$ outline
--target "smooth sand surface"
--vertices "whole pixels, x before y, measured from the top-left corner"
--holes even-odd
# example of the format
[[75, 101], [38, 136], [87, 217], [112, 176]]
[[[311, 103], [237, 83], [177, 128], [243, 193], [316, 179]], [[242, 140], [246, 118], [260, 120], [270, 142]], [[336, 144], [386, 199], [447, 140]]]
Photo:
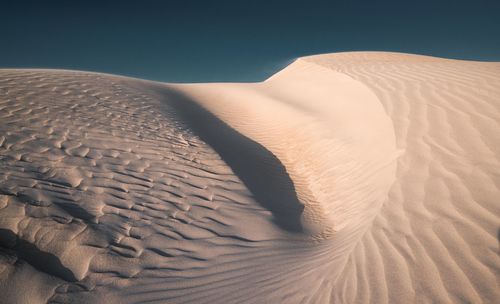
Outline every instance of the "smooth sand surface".
[[496, 303], [500, 297], [500, 63], [473, 62], [385, 52], [352, 52], [303, 57], [262, 83], [167, 84], [96, 73], [56, 70], [0, 70], [0, 303]]

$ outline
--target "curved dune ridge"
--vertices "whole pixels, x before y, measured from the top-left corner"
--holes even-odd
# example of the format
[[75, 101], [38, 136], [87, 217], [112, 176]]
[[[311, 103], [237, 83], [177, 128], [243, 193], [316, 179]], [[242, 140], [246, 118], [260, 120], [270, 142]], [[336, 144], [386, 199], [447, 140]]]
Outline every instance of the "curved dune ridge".
[[458, 303], [495, 303], [500, 296], [500, 204], [500, 135], [500, 63], [471, 62], [405, 54], [377, 52], [352, 52], [303, 57], [262, 83], [166, 84], [97, 73], [55, 70], [0, 70], [0, 302], [11, 303]]
[[[170, 87], [215, 116], [237, 132], [261, 145], [277, 158], [290, 180], [290, 192], [297, 196], [296, 205], [302, 206], [298, 221], [303, 232], [315, 238], [327, 238], [351, 223], [357, 227], [368, 213], [374, 213], [385, 196], [394, 178], [394, 161], [397, 154], [392, 124], [376, 96], [363, 84], [345, 75], [298, 59], [288, 67], [263, 83], [170, 85]], [[270, 200], [276, 202], [278, 215], [291, 206], [282, 199], [279, 189], [284, 183], [273, 175], [273, 168], [263, 190], [278, 195]], [[259, 176], [270, 164], [256, 156], [255, 161], [246, 163], [244, 170], [253, 171]], [[278, 182], [273, 188], [269, 185], [275, 178]], [[233, 141], [224, 143], [234, 150]], [[238, 151], [234, 157], [241, 158], [242, 154]], [[213, 130], [214, 136], [219, 137], [218, 130]], [[296, 220], [287, 215], [285, 219]], [[263, 177], [255, 176], [258, 181]]]

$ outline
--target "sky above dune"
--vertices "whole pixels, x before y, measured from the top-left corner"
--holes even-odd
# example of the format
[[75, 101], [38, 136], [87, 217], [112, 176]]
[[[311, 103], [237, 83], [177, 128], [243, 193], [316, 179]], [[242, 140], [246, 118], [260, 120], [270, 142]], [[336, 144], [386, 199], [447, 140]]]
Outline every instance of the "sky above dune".
[[500, 1], [491, 0], [451, 1], [428, 0], [414, 1], [314, 1], [216, 1], [182, 1], [33, 1], [13, 1], [0, 3], [0, 67], [26, 67], [75, 69], [111, 73], [168, 82], [257, 81], [265, 79], [297, 57], [314, 54], [346, 51], [369, 50], [405, 52], [460, 59], [500, 61]]

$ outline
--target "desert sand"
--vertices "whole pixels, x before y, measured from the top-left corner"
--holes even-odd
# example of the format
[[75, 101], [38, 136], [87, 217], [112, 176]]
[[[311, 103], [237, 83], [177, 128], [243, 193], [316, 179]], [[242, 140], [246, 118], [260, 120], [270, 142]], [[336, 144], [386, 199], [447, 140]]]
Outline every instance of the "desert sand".
[[161, 83], [112, 75], [78, 71], [30, 69], [0, 69], [0, 303], [498, 303], [500, 296], [500, 63], [452, 60], [419, 55], [379, 52], [349, 52], [302, 57], [263, 82], [184, 84]]

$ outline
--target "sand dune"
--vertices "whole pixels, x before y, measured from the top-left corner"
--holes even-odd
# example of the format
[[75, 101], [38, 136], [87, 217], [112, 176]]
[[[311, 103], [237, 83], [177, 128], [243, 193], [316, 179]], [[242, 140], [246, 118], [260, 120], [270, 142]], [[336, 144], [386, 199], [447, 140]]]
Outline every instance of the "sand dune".
[[500, 230], [500, 135], [500, 63], [470, 62], [396, 53], [354, 52], [303, 57], [262, 83], [165, 84], [110, 75], [64, 70], [0, 70], [0, 294], [2, 303], [442, 303], [495, 303], [500, 296], [499, 234]]

